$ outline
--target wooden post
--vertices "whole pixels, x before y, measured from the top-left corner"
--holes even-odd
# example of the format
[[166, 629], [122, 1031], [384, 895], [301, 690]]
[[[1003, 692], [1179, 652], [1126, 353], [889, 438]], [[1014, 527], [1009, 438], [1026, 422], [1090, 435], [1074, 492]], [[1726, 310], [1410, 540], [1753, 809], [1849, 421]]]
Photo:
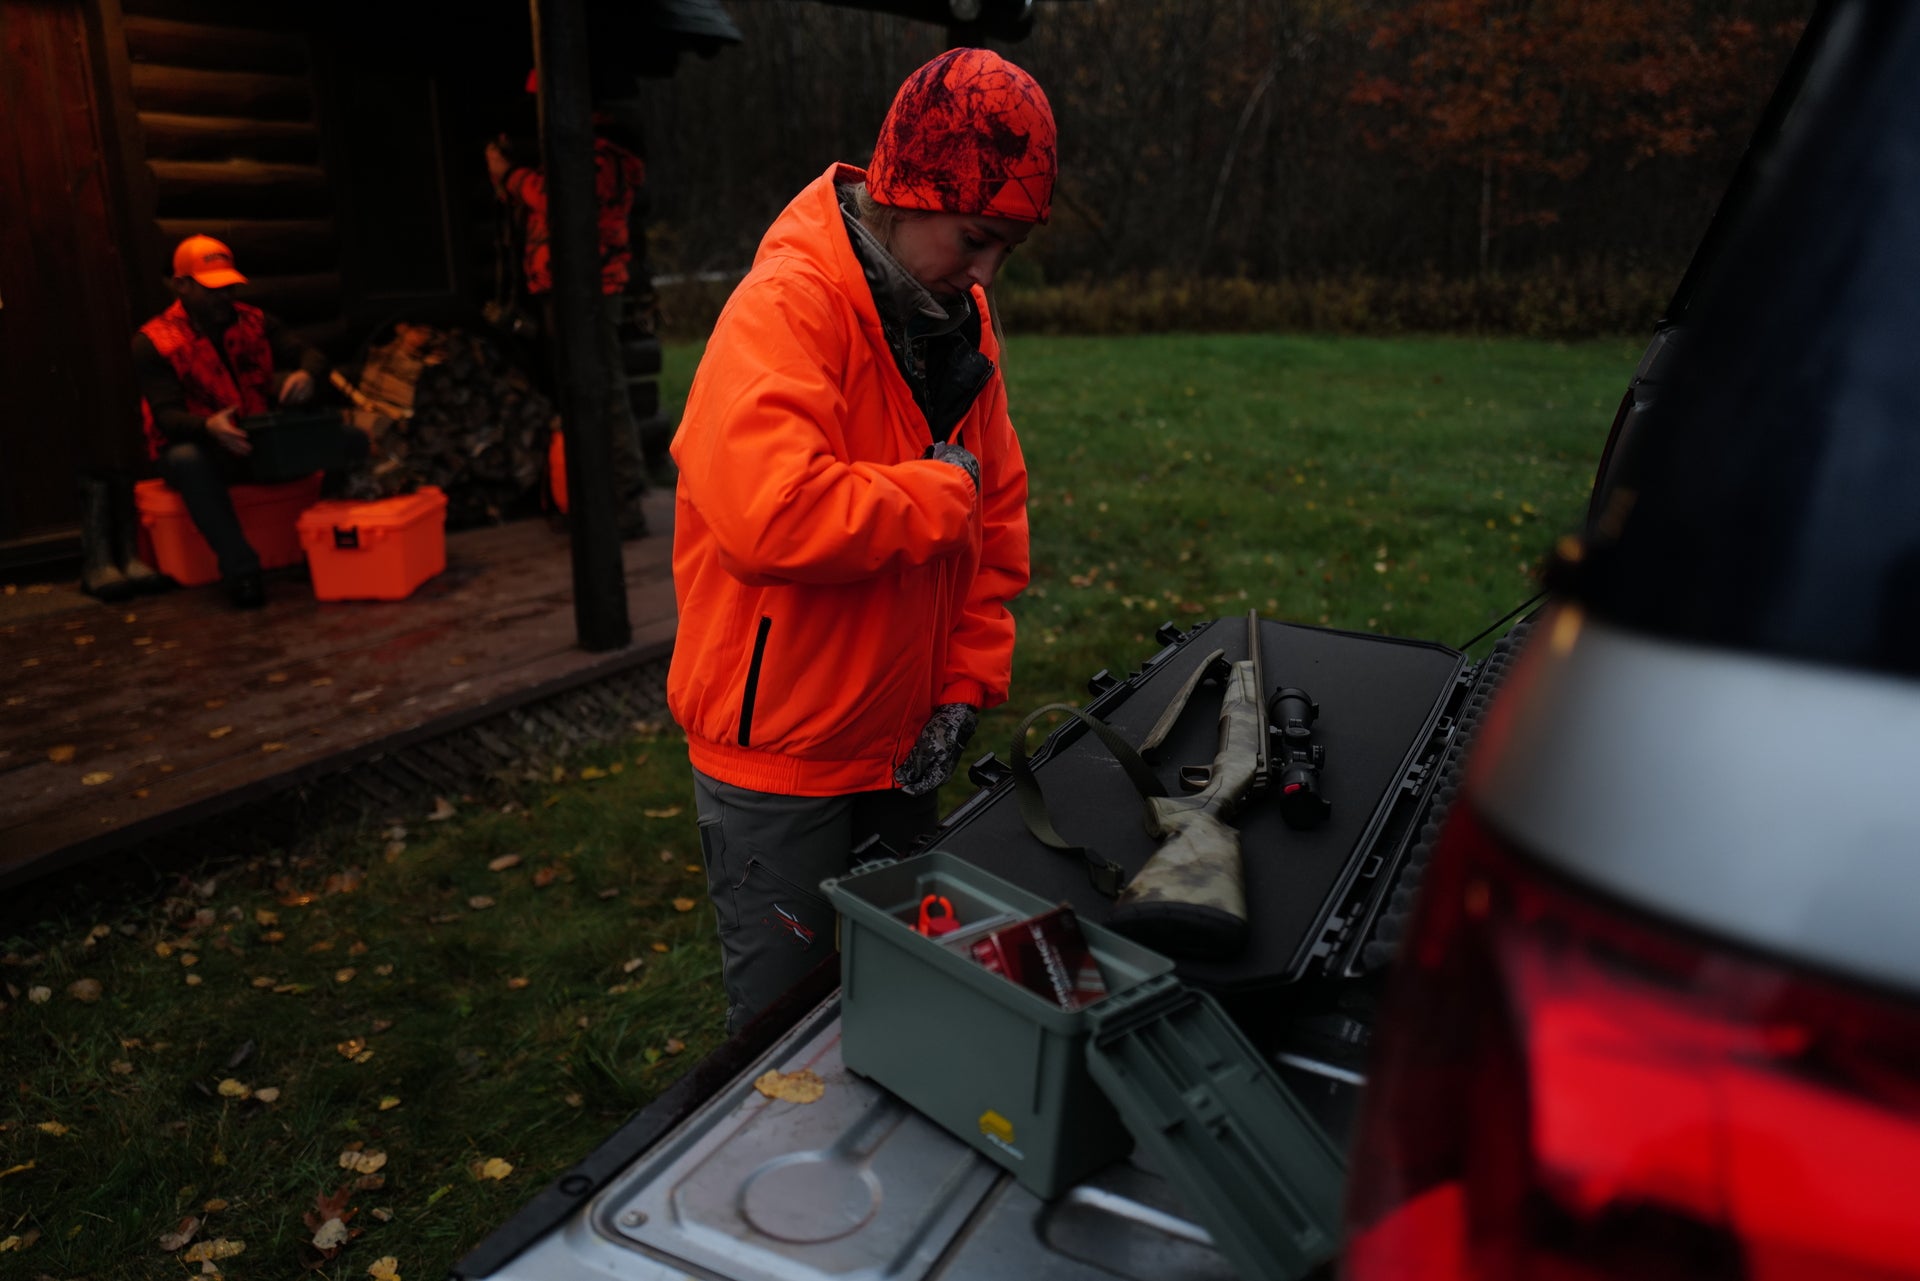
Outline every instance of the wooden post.
[[631, 639], [622, 552], [616, 521], [607, 402], [611, 371], [606, 368], [607, 353], [598, 338], [605, 302], [600, 289], [590, 84], [584, 0], [530, 0], [535, 40], [540, 126], [551, 253], [553, 314], [559, 355], [559, 395], [564, 427], [577, 636], [581, 647], [590, 652], [623, 648]]

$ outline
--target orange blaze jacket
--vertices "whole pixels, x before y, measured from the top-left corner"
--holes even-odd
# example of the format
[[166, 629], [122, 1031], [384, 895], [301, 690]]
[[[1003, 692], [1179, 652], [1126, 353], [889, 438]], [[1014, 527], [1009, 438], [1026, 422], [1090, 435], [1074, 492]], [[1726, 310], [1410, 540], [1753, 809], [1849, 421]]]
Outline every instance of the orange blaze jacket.
[[[750, 272], [724, 308], [701, 360], [672, 450], [679, 471], [672, 561], [680, 620], [667, 684], [670, 711], [688, 735], [691, 764], [722, 783], [786, 795], [829, 796], [887, 788], [934, 706], [955, 701], [988, 708], [1006, 700], [1015, 624], [1007, 605], [1029, 580], [1026, 471], [998, 368], [948, 438], [962, 444], [981, 460], [980, 497], [963, 469], [923, 457], [932, 433], [887, 345], [876, 305], [850, 242], [834, 186], [861, 180], [861, 170], [837, 165], [798, 194], [765, 235]], [[975, 288], [983, 355], [999, 361], [982, 291]]]

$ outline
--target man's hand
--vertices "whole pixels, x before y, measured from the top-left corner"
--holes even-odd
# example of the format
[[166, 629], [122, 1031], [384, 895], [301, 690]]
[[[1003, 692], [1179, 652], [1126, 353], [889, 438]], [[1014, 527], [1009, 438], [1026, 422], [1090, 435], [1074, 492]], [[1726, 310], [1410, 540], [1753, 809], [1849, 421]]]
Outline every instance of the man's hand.
[[485, 156], [488, 172], [496, 193], [502, 193], [504, 180], [511, 168], [511, 163], [498, 139], [488, 141], [485, 150]]
[[929, 446], [923, 457], [948, 463], [964, 470], [972, 482], [974, 492], [977, 497], [980, 490], [980, 466], [978, 458], [961, 445], [943, 442], [937, 442]]
[[289, 374], [281, 384], [278, 395], [280, 403], [287, 405], [303, 404], [312, 399], [315, 391], [315, 382], [311, 375], [302, 369], [296, 369]]
[[952, 776], [961, 751], [972, 736], [978, 720], [977, 709], [966, 703], [951, 703], [938, 706], [927, 721], [906, 760], [894, 772], [894, 781], [899, 790], [911, 796], [919, 796], [935, 791]]
[[230, 406], [207, 418], [205, 424], [206, 430], [215, 441], [234, 455], [244, 457], [251, 453], [251, 443], [245, 431], [233, 423], [232, 416], [238, 406]]

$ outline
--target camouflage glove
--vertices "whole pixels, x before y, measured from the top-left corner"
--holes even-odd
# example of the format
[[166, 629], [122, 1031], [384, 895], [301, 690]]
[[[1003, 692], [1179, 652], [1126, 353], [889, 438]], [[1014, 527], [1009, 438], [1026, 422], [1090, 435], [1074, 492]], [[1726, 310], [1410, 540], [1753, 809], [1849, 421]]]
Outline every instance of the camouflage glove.
[[938, 706], [927, 721], [906, 760], [894, 772], [894, 781], [899, 790], [911, 796], [919, 796], [935, 791], [952, 776], [960, 753], [974, 732], [978, 717], [977, 709], [965, 703], [950, 703]]
[[949, 463], [964, 470], [972, 481], [975, 496], [980, 492], [980, 465], [978, 459], [963, 446], [942, 442], [936, 442], [929, 446], [923, 457]]

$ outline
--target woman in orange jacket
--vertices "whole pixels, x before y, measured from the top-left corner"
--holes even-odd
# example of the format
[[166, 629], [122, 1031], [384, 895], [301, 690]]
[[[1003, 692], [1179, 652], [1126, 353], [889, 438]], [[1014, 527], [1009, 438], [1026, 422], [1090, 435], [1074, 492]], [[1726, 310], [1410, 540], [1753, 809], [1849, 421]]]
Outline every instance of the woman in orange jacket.
[[1029, 579], [1025, 463], [1009, 418], [987, 290], [1007, 257], [1048, 214], [1056, 166], [1054, 118], [1030, 75], [988, 50], [960, 48], [934, 59], [904, 81], [886, 117], [868, 170], [837, 164], [801, 191], [774, 223], [711, 334], [672, 449], [679, 472], [673, 562], [680, 625], [667, 685], [670, 710], [687, 733], [706, 868], [722, 941], [730, 1029], [736, 1030], [833, 951], [834, 915], [817, 884], [848, 869], [853, 848], [875, 834], [902, 853], [936, 823], [936, 790], [951, 775], [980, 711], [1007, 698], [1015, 626], [1007, 605]]

